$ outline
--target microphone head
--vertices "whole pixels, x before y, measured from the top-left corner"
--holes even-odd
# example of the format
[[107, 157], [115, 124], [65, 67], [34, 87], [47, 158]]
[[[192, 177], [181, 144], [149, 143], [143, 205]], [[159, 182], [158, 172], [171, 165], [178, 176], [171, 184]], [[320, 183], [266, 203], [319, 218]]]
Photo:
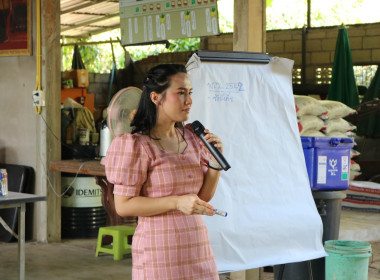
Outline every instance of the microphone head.
[[194, 121], [191, 125], [192, 128], [194, 132], [197, 136], [199, 136], [204, 133], [205, 128], [200, 122], [196, 120], [197, 121]]

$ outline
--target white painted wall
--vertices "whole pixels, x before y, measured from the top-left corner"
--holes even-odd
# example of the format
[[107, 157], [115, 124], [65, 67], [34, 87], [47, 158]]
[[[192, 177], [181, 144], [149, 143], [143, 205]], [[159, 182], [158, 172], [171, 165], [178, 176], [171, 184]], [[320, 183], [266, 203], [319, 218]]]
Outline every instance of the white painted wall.
[[0, 57], [0, 161], [5, 163], [20, 164], [36, 167], [36, 131], [38, 118], [36, 116], [32, 103], [32, 91], [35, 86], [35, 56], [19, 56], [17, 57]]
[[0, 162], [4, 163], [31, 166], [35, 172], [35, 188], [33, 193], [48, 196], [49, 204], [45, 202], [34, 203], [33, 220], [33, 239], [42, 242], [49, 240], [60, 240], [60, 234], [60, 207], [55, 206], [59, 199], [48, 188], [47, 172], [53, 184], [53, 188], [60, 190], [60, 176], [48, 171], [50, 159], [57, 159], [60, 155], [56, 148], [61, 146], [54, 140], [46, 126], [46, 121], [59, 138], [60, 117], [59, 111], [60, 85], [60, 65], [59, 28], [55, 28], [59, 25], [59, 0], [41, 0], [42, 20], [41, 30], [42, 46], [42, 57], [41, 61], [42, 69], [42, 89], [46, 91], [46, 99], [47, 105], [43, 110], [41, 115], [36, 114], [32, 99], [32, 92], [36, 86], [36, 64], [37, 59], [36, 48], [36, 3], [32, 0], [32, 56], [0, 56]]

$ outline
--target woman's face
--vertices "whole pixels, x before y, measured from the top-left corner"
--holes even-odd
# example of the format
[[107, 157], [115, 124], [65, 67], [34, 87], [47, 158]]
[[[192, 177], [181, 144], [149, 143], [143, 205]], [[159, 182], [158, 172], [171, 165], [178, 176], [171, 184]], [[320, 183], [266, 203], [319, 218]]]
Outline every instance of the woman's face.
[[191, 84], [187, 74], [185, 73], [179, 73], [170, 77], [170, 87], [167, 89], [165, 94], [163, 93], [159, 95], [158, 110], [158, 117], [167, 119], [169, 121], [179, 122], [183, 122], [187, 120], [189, 116], [190, 110], [192, 104], [192, 100], [191, 96], [192, 90]]

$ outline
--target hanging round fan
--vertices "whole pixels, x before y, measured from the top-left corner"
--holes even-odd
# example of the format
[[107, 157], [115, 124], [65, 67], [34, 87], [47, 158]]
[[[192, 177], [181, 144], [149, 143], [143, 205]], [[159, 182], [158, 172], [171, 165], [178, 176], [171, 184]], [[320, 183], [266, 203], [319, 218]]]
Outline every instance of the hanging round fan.
[[141, 96], [142, 90], [138, 88], [134, 87], [129, 87], [122, 89], [115, 94], [111, 100], [109, 106], [107, 110], [107, 123], [110, 130], [113, 136], [120, 135], [124, 133], [131, 132], [132, 128], [130, 125], [131, 121], [138, 106]]

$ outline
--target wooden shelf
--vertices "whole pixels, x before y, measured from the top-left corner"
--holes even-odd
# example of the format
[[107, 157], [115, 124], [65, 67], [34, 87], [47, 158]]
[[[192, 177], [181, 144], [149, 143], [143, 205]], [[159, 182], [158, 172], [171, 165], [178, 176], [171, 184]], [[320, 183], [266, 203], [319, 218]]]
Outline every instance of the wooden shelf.
[[100, 160], [61, 160], [57, 161], [51, 161], [50, 164], [50, 170], [58, 171], [62, 172], [71, 173], [76, 173], [97, 176], [104, 176], [105, 178], [105, 167], [100, 162]]

